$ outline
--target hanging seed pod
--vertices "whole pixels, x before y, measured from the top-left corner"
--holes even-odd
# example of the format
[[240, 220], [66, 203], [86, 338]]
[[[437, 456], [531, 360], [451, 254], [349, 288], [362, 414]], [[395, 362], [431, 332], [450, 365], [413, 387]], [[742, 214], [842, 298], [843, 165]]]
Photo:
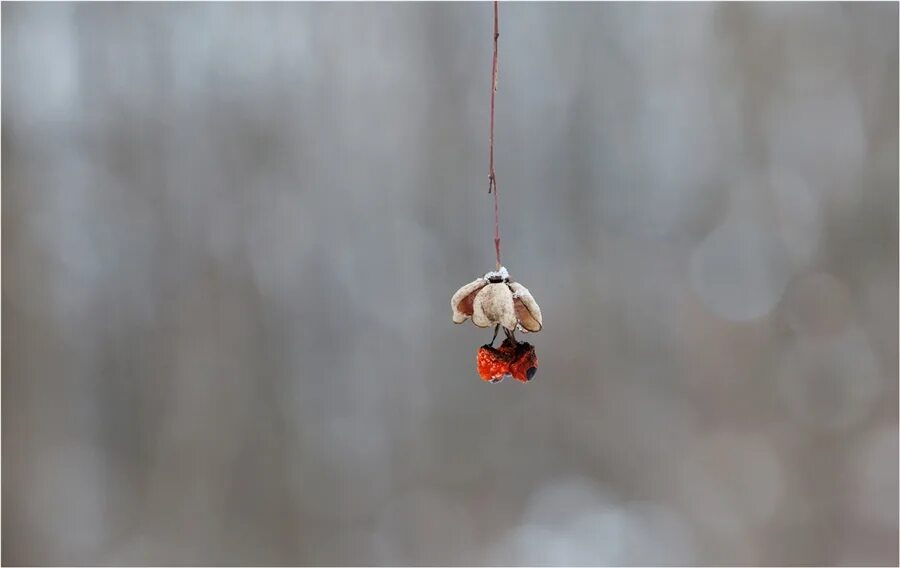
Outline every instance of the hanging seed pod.
[[[496, 271], [492, 271], [458, 289], [451, 297], [452, 322], [460, 324], [471, 318], [475, 326], [485, 328], [494, 327], [494, 334], [491, 342], [479, 348], [476, 360], [477, 371], [483, 380], [493, 383], [500, 382], [507, 374], [521, 382], [527, 382], [533, 379], [537, 370], [538, 362], [534, 347], [528, 343], [518, 343], [515, 332], [539, 332], [542, 328], [542, 315], [539, 307], [528, 289], [519, 283], [511, 280], [507, 271], [501, 262], [501, 248], [498, 187], [494, 165], [494, 119], [497, 82], [499, 26], [499, 0], [493, 0], [494, 24], [490, 111], [489, 163], [489, 194], [493, 194], [494, 208], [494, 240], [496, 259]], [[506, 337], [499, 349], [492, 346], [501, 328], [505, 331]]]

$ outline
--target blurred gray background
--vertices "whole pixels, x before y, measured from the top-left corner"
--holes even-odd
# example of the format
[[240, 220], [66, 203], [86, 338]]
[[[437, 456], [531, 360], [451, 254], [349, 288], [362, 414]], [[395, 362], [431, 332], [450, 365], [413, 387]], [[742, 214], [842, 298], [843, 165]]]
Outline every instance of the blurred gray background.
[[3, 307], [3, 563], [8, 564], [897, 564], [898, 556], [898, 4], [502, 4], [496, 156], [505, 264], [542, 304], [545, 330], [531, 337], [542, 363], [535, 382], [484, 385], [475, 371], [475, 352], [491, 332], [450, 323], [449, 297], [457, 287], [493, 268], [492, 203], [486, 189], [492, 12], [489, 4], [4, 4], [2, 9]]

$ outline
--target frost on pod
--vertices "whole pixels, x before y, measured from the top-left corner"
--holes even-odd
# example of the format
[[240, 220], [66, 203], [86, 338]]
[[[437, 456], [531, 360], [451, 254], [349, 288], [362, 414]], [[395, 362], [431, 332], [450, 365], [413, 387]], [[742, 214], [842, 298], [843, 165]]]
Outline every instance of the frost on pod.
[[489, 272], [482, 277], [460, 288], [451, 298], [454, 323], [462, 323], [470, 317], [476, 326], [484, 328], [499, 325], [510, 331], [520, 329], [530, 332], [540, 331], [542, 327], [542, 316], [538, 305], [527, 288], [517, 282], [511, 281], [505, 267], [501, 267], [499, 271]]

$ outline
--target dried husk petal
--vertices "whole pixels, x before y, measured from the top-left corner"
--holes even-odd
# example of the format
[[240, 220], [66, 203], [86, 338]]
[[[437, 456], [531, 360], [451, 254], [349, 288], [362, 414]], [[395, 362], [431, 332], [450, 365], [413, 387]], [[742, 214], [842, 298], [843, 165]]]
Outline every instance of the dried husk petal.
[[450, 301], [453, 312], [452, 318], [454, 323], [462, 323], [467, 319], [472, 316], [474, 309], [474, 303], [475, 295], [488, 283], [484, 278], [480, 278], [472, 282], [461, 287], [452, 297]]
[[473, 307], [474, 309], [472, 317], [474, 324], [479, 327], [488, 327], [498, 324], [509, 330], [514, 330], [518, 322], [515, 311], [512, 292], [506, 283], [492, 283], [484, 287], [476, 294]]
[[518, 321], [524, 330], [531, 332], [537, 332], [541, 330], [542, 326], [542, 317], [540, 309], [530, 292], [526, 287], [516, 282], [509, 282], [509, 288], [513, 291], [514, 308]]

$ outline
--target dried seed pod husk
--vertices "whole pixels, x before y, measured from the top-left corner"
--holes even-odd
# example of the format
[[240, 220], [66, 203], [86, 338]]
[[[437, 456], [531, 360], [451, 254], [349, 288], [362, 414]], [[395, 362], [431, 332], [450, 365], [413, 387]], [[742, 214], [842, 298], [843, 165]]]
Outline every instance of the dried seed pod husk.
[[462, 323], [467, 319], [471, 318], [476, 326], [484, 328], [499, 325], [510, 331], [521, 330], [528, 332], [539, 332], [542, 327], [542, 315], [539, 307], [528, 289], [518, 282], [511, 282], [506, 268], [502, 267], [498, 270], [487, 274], [463, 286], [451, 296], [452, 320], [456, 323]]

